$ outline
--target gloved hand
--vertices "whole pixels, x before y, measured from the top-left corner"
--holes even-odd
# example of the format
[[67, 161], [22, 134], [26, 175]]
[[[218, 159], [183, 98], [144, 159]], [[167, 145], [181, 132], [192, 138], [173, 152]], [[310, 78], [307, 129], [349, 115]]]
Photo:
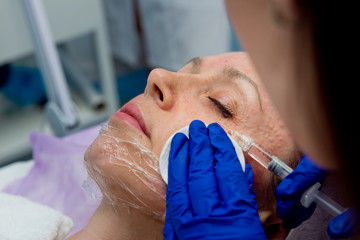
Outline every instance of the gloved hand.
[[[315, 203], [311, 204], [308, 208], [303, 207], [300, 200], [304, 192], [314, 184], [318, 182], [322, 182], [324, 180], [326, 173], [312, 162], [312, 160], [304, 154], [298, 165], [291, 174], [288, 175], [279, 185], [275, 194], [278, 201], [277, 204], [277, 210], [278, 216], [282, 218], [284, 226], [288, 228], [295, 228], [312, 215], [316, 207]], [[355, 209], [351, 208], [333, 219], [329, 224], [327, 230], [328, 234], [332, 239], [345, 238], [349, 237], [358, 231], [359, 227], [357, 224], [359, 220], [355, 213]]]
[[290, 229], [296, 227], [309, 218], [313, 213], [316, 207], [316, 203], [312, 203], [307, 209], [299, 202], [304, 192], [315, 183], [323, 181], [326, 175], [324, 171], [314, 164], [308, 156], [303, 155], [298, 165], [294, 170], [294, 171], [284, 178], [277, 188], [275, 193], [277, 200], [277, 215], [283, 219], [283, 224], [286, 228]]
[[359, 219], [354, 208], [350, 208], [330, 221], [327, 231], [330, 238], [335, 239], [344, 238], [348, 238], [354, 234], [359, 231]]
[[169, 158], [169, 172], [167, 194], [167, 210], [164, 231], [164, 239], [266, 239], [260, 220], [255, 199], [255, 191], [251, 188], [253, 181], [253, 175], [251, 166], [247, 164], [245, 174], [242, 169], [233, 146], [225, 131], [216, 123], [210, 124], [207, 129], [202, 121], [195, 120], [190, 124], [189, 133], [189, 139], [182, 133], [176, 134], [172, 140]]

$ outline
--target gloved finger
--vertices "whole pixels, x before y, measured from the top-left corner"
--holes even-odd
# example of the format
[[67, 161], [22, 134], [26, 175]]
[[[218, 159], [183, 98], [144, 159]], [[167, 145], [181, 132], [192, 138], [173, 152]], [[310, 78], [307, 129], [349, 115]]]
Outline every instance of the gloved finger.
[[279, 185], [276, 190], [275, 196], [279, 200], [285, 201], [297, 198], [301, 198], [303, 192], [313, 185], [314, 183], [318, 182], [322, 182], [326, 175], [325, 171], [320, 168], [314, 164], [308, 156], [304, 154], [301, 159], [298, 165], [294, 170], [294, 171], [287, 176], [283, 180]]
[[308, 208], [303, 207], [300, 202], [299, 205], [297, 205], [290, 209], [289, 210], [286, 215], [285, 215], [281, 217], [283, 221], [283, 226], [288, 229], [296, 228], [298, 226], [304, 221], [310, 218], [314, 211], [315, 211], [316, 205], [315, 203], [311, 204]]
[[194, 215], [199, 216], [208, 216], [214, 207], [218, 202], [218, 196], [217, 187], [214, 174], [213, 159], [214, 159], [213, 152], [208, 135], [208, 130], [203, 122], [196, 120], [190, 124], [189, 131], [190, 160], [189, 167], [189, 172], [188, 183], [190, 199], [191, 204]]
[[284, 218], [286, 217], [290, 218], [290, 216], [296, 215], [295, 212], [300, 207], [302, 212], [304, 210], [300, 202], [300, 200], [295, 198], [295, 199], [290, 201], [286, 201], [278, 200], [277, 202], [277, 206], [276, 211], [277, 209], [277, 214], [280, 218]]
[[215, 174], [218, 187], [219, 191], [220, 199], [228, 204], [234, 204], [240, 199], [249, 198], [249, 185], [248, 180], [245, 174], [242, 169], [233, 145], [231, 141], [226, 133], [219, 124], [213, 123], [208, 126], [210, 142], [214, 150], [215, 160]]
[[248, 185], [249, 183], [249, 188], [251, 199], [252, 204], [257, 204], [256, 201], [256, 195], [255, 191], [252, 187], [253, 183], [253, 172], [252, 168], [250, 164], [246, 163], [245, 166], [245, 175], [247, 179]]
[[163, 231], [164, 239], [169, 240], [175, 240], [175, 233], [173, 229], [171, 216], [169, 211], [166, 212], [166, 213], [164, 229]]
[[173, 218], [175, 217], [183, 216], [186, 214], [190, 214], [191, 206], [189, 200], [188, 188], [187, 183], [188, 170], [189, 158], [189, 140], [185, 135], [181, 133], [176, 133], [172, 140], [169, 156], [168, 176], [167, 199], [166, 203], [167, 209]]
[[356, 225], [358, 220], [355, 213], [355, 209], [351, 208], [339, 215], [332, 220], [330, 222], [327, 229], [328, 234], [330, 238], [335, 239], [344, 238], [348, 238], [350, 237], [358, 231], [359, 231], [359, 227], [360, 226]]
[[253, 183], [253, 172], [252, 168], [250, 164], [246, 163], [245, 166], [245, 175], [247, 179], [247, 181], [249, 185], [249, 187], [252, 187]]

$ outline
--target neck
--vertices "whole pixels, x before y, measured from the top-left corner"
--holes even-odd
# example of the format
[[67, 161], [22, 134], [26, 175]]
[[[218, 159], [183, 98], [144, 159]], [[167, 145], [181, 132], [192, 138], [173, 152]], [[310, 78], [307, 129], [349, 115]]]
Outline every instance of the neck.
[[161, 239], [163, 238], [163, 222], [132, 208], [125, 207], [121, 209], [114, 210], [113, 206], [103, 201], [97, 209], [89, 221], [88, 225], [83, 230], [68, 238], [68, 240], [80, 240], [84, 239], [89, 240], [109, 240], [107, 239], [116, 240], [133, 240], [140, 239], [144, 240]]

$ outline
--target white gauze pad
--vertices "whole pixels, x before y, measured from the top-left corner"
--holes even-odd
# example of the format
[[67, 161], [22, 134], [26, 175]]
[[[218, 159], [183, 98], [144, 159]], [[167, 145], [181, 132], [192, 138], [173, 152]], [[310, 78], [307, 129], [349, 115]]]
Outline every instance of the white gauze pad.
[[[165, 144], [161, 153], [159, 161], [159, 165], [161, 177], [162, 177], [166, 184], [168, 184], [168, 164], [171, 142], [175, 134], [179, 132], [185, 134], [189, 139], [189, 126], [187, 126], [179, 130], [170, 137]], [[228, 135], [234, 147], [241, 166], [243, 170], [244, 172], [245, 170], [245, 161], [243, 153], [240, 147], [233, 138], [229, 135]]]

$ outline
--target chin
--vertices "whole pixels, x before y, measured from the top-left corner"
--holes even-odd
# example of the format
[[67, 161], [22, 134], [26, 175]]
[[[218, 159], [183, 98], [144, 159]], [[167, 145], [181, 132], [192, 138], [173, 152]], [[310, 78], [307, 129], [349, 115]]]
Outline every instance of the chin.
[[149, 139], [147, 138], [136, 129], [126, 123], [117, 123], [116, 125], [119, 132], [110, 131], [98, 136], [92, 144], [87, 150], [84, 157], [87, 170], [91, 178], [96, 182], [107, 201], [112, 203], [113, 207], [121, 209], [125, 207], [134, 212], [144, 213], [149, 216], [162, 221], [165, 213], [166, 202], [165, 198], [166, 194], [166, 185], [158, 172], [158, 157], [147, 148], [143, 146], [143, 142], [149, 143]]

